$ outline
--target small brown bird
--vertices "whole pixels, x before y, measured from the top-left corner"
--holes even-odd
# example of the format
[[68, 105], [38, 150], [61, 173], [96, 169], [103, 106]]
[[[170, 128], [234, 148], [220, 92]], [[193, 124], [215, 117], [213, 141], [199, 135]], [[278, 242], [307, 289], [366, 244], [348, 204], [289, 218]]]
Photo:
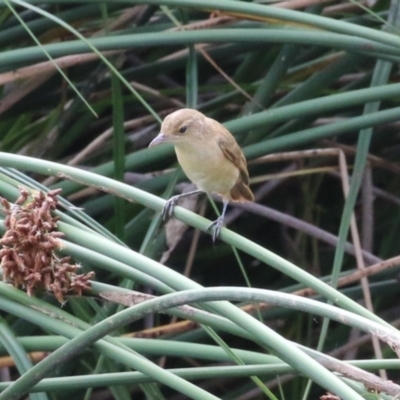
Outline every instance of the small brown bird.
[[198, 190], [171, 197], [167, 202], [162, 213], [164, 221], [172, 216], [174, 207], [179, 198], [203, 192], [215, 193], [223, 197], [223, 210], [221, 216], [209, 225], [208, 230], [214, 226], [213, 241], [219, 236], [229, 200], [236, 202], [254, 201], [254, 196], [249, 187], [249, 178], [246, 160], [240, 148], [232, 134], [222, 125], [218, 122], [193, 109], [181, 109], [168, 115], [163, 121], [160, 132], [156, 138], [150, 143], [149, 148], [164, 143], [170, 143], [174, 144], [177, 157], [180, 164], [187, 177], [197, 186]]

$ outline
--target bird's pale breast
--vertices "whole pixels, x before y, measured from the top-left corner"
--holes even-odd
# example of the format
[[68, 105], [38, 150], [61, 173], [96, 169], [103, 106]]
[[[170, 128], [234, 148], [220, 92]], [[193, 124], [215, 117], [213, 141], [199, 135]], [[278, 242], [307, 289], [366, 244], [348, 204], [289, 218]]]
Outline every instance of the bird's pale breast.
[[200, 190], [207, 192], [214, 192], [223, 196], [229, 199], [229, 194], [230, 190], [236, 182], [239, 176], [239, 169], [224, 156], [218, 144], [212, 141], [196, 141], [196, 143], [191, 142], [190, 144], [182, 143], [175, 145], [175, 149], [179, 163], [187, 176]]

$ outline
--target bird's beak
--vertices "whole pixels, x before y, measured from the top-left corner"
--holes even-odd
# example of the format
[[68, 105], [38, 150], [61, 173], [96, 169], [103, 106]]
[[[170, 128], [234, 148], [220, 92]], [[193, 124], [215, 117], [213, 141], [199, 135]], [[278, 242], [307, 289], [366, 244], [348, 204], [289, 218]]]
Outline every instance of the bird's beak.
[[149, 145], [149, 147], [153, 147], [163, 143], [168, 142], [168, 137], [162, 132], [161, 132], [154, 138]]

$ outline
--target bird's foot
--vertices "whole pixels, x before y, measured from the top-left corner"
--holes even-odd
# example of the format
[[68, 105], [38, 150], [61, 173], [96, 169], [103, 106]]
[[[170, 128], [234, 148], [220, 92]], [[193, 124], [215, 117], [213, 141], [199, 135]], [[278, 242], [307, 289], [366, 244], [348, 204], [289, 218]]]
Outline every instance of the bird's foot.
[[178, 195], [171, 197], [166, 203], [162, 211], [162, 219], [165, 221], [167, 221], [173, 217], [174, 209], [181, 195]]
[[214, 228], [214, 231], [212, 235], [213, 242], [215, 243], [215, 241], [219, 238], [221, 229], [223, 226], [224, 220], [224, 216], [220, 216], [217, 220], [213, 221], [207, 228], [206, 231], [209, 231]]

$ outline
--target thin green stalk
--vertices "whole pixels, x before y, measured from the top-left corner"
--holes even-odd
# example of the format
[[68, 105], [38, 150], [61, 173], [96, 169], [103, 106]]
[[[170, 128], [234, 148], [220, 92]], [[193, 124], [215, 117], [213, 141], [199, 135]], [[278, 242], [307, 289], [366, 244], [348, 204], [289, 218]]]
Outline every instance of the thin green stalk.
[[[204, 326], [204, 328], [208, 334], [220, 347], [226, 351], [226, 352], [236, 364], [241, 365], [245, 365], [244, 361], [240, 357], [236, 352], [232, 350], [212, 328]], [[254, 375], [250, 377], [251, 379], [268, 398], [272, 400], [278, 400], [272, 392], [262, 381], [258, 376]]]
[[[68, 377], [48, 378], [44, 379], [32, 388], [30, 393], [41, 391], [60, 391], [110, 386], [115, 385], [129, 385], [152, 382], [152, 378], [148, 377], [143, 374], [136, 372], [123, 372], [121, 373], [103, 373], [100, 375], [87, 375]], [[244, 377], [253, 375], [264, 376], [272, 376], [277, 374], [296, 373], [292, 368], [283, 363], [275, 363], [277, 364], [263, 365], [229, 366], [217, 367], [201, 367], [170, 369], [168, 371], [187, 380], [206, 380], [222, 378]], [[360, 368], [365, 368], [367, 367], [376, 369], [383, 368], [389, 369], [391, 366], [394, 370], [399, 368], [399, 360], [361, 360], [348, 362]], [[0, 390], [3, 390], [11, 384], [10, 382], [0, 382]], [[350, 383], [355, 381], [348, 380]]]
[[[170, 340], [138, 338], [119, 337], [118, 341], [128, 347], [144, 355], [156, 357], [160, 356], [181, 357], [190, 357], [201, 360], [224, 363], [231, 361], [231, 357], [226, 354], [226, 351], [215, 345], [209, 345]], [[44, 336], [20, 336], [17, 339], [26, 352], [39, 351], [52, 352], [69, 341], [66, 337], [51, 335]], [[286, 364], [281, 362], [277, 357], [260, 352], [255, 352], [235, 348], [231, 349], [247, 364], [276, 365], [280, 364], [287, 366], [286, 373], [294, 370]], [[400, 362], [399, 358], [387, 359], [378, 360], [374, 359], [356, 360], [345, 360], [350, 364], [368, 370], [383, 369], [400, 369]], [[0, 346], [0, 350], [1, 354], [5, 354], [5, 349]]]
[[25, 29], [41, 51], [42, 51], [51, 62], [54, 67], [62, 76], [66, 80], [70, 86], [93, 114], [96, 118], [97, 117], [96, 113], [77, 88], [64, 72], [53, 59], [52, 57], [34, 34], [25, 23], [11, 4], [10, 2], [15, 0], [5, 0], [6, 5], [7, 5], [19, 22]]
[[[107, 58], [103, 56], [99, 50], [88, 40], [79, 32], [70, 25], [50, 13], [21, 0], [5, 0], [10, 1], [23, 7], [29, 9], [54, 21], [69, 31], [75, 36], [79, 38], [79, 42], [81, 42], [87, 50], [88, 46], [94, 53], [96, 53], [99, 57], [106, 65], [124, 84], [134, 95], [139, 101], [154, 118], [158, 121], [160, 121], [160, 119], [156, 112], [150, 106], [143, 98], [129, 83], [118, 71]], [[46, 46], [40, 45], [40, 51], [46, 52], [46, 54], [51, 55]]]
[[[124, 109], [122, 93], [119, 80], [113, 73], [111, 80], [112, 84], [113, 116], [113, 148], [114, 170], [114, 178], [119, 181], [124, 181], [125, 165], [125, 140], [123, 124], [124, 120]], [[126, 204], [126, 200], [116, 197], [114, 210], [115, 230], [116, 236], [123, 242], [125, 238]]]
[[194, 45], [189, 45], [189, 55], [187, 63], [186, 74], [186, 101], [187, 107], [195, 109], [197, 108], [198, 88], [198, 80], [197, 57], [196, 50]]
[[[22, 375], [28, 371], [33, 367], [33, 363], [26, 353], [14, 334], [4, 319], [0, 317], [0, 341], [7, 351], [7, 353], [11, 356], [20, 375]], [[31, 394], [31, 400], [48, 400], [47, 394], [43, 393]]]
[[[187, 107], [195, 109], [197, 108], [198, 90], [198, 72], [197, 53], [194, 45], [192, 44], [188, 46], [189, 52], [186, 65], [186, 103]], [[160, 6], [162, 10], [174, 24], [177, 27], [184, 31], [184, 28], [182, 28], [182, 24], [174, 15], [169, 8], [165, 6]], [[182, 12], [183, 18], [183, 24], [187, 24], [189, 22], [188, 20], [187, 13]]]
[[258, 87], [254, 95], [254, 101], [246, 103], [243, 110], [243, 115], [251, 114], [261, 110], [259, 104], [266, 108], [271, 101], [271, 99], [274, 92], [287, 72], [288, 68], [293, 64], [295, 57], [298, 51], [298, 47], [295, 45], [284, 45], [279, 53], [276, 57], [272, 65]]
[[[133, 385], [154, 382], [154, 379], [139, 372], [121, 372], [117, 373], [102, 373], [98, 375], [86, 375], [70, 377], [48, 378], [42, 380], [30, 390], [30, 394], [40, 391], [52, 392], [111, 386], [124, 385]], [[273, 375], [277, 373], [295, 373], [293, 369], [282, 363], [278, 364], [264, 365], [229, 366], [217, 367], [200, 367], [171, 369], [167, 369], [167, 371], [186, 380], [208, 380], [222, 378], [247, 377], [254, 375]], [[4, 390], [10, 386], [12, 382], [0, 382], [0, 390]]]
[[[187, 0], [146, 0], [146, 5], [163, 5], [171, 7], [184, 7], [205, 10], [209, 11], [213, 10], [233, 12], [246, 15], [253, 15], [258, 18], [263, 17], [295, 22], [304, 25], [304, 24], [330, 31], [353, 36], [358, 36], [399, 48], [400, 46], [397, 36], [384, 32], [343, 21], [323, 16], [306, 13], [299, 11], [267, 6], [260, 4], [227, 0], [221, 1], [217, 3], [213, 0], [203, 0], [199, 1]], [[82, 0], [47, 0], [46, 4], [56, 4], [80, 2]], [[118, 0], [120, 4], [142, 4], [143, 0]], [[29, 0], [33, 4], [43, 4], [42, 0]], [[99, 0], [86, 0], [85, 3], [97, 3]], [[103, 0], [107, 3], [115, 3], [115, 0]], [[4, 4], [4, 0], [0, 0], [0, 6]], [[317, 31], [319, 34], [324, 32]]]
[[[99, 8], [97, 4], [91, 4], [89, 5], [85, 5], [69, 8], [58, 13], [57, 14], [58, 18], [66, 22], [73, 22], [76, 18], [78, 14], [80, 18], [92, 18], [99, 15]], [[20, 25], [19, 25], [8, 28], [5, 28], [0, 31], [0, 46], [4, 46], [9, 45], [11, 41], [17, 42], [17, 41], [26, 39], [26, 28]], [[56, 22], [47, 18], [38, 18], [31, 21], [25, 22], [26, 26], [37, 36], [38, 36], [51, 29], [57, 26]], [[108, 4], [109, 11], [115, 11], [123, 7], [121, 4]], [[7, 11], [3, 10], [1, 14], [5, 16], [7, 15]]]
[[[388, 56], [400, 57], [400, 49], [357, 37], [332, 33], [318, 32], [302, 29], [293, 29], [289, 30], [275, 29], [262, 30], [258, 29], [227, 29], [209, 30], [144, 33], [136, 35], [117, 35], [87, 39], [82, 36], [76, 35], [80, 40], [71, 41], [54, 44], [43, 45], [43, 50], [53, 57], [60, 57], [72, 54], [88, 53], [88, 48], [98, 54], [102, 51], [123, 50], [153, 46], [175, 46], [179, 45], [186, 46], [205, 42], [214, 43], [229, 42], [255, 44], [269, 44], [273, 43], [321, 46], [329, 48], [335, 48], [359, 54], [368, 54], [372, 57], [384, 58]], [[0, 62], [3, 68], [16, 63], [25, 64], [36, 62], [43, 60], [43, 51], [35, 46], [21, 49], [3, 51], [0, 55]], [[99, 56], [114, 73], [115, 70], [106, 58]], [[61, 25], [71, 31], [71, 27], [52, 16]], [[121, 77], [121, 81], [136, 94], [137, 92]], [[137, 94], [139, 100], [148, 109], [149, 105]], [[27, 8], [28, 5], [20, 0], [13, 0], [14, 2], [23, 3]], [[366, 53], [369, 48], [375, 50], [370, 53]], [[37, 11], [36, 7], [29, 7]], [[150, 113], [155, 116], [154, 111]], [[43, 15], [48, 15], [42, 11]]]

